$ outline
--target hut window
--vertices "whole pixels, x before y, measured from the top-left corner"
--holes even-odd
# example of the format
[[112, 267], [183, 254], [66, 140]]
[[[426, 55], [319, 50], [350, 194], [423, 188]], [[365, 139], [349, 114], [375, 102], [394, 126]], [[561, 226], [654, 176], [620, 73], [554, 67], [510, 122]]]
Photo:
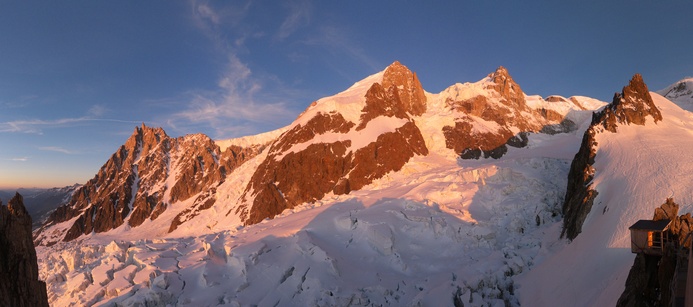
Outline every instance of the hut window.
[[662, 245], [661, 236], [661, 232], [651, 231], [649, 232], [648, 233], [648, 245], [649, 247], [660, 248]]

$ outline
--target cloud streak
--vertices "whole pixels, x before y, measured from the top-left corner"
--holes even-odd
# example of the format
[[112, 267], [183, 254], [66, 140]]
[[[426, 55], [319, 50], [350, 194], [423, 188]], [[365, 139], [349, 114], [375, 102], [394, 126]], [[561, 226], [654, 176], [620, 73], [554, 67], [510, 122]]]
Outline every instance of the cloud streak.
[[169, 126], [178, 127], [188, 124], [206, 124], [213, 128], [217, 136], [224, 137], [229, 135], [240, 136], [238, 133], [251, 132], [261, 132], [251, 128], [255, 124], [261, 124], [271, 123], [285, 119], [287, 115], [293, 113], [284, 102], [265, 103], [259, 102], [256, 96], [262, 89], [261, 82], [252, 77], [252, 71], [233, 54], [229, 56], [227, 68], [224, 74], [218, 82], [218, 91], [193, 93], [186, 110], [172, 115], [168, 122]]
[[44, 147], [39, 147], [39, 150], [46, 151], [58, 152], [61, 153], [71, 155], [76, 153], [67, 149], [61, 147], [53, 146], [46, 146]]
[[27, 120], [21, 120], [4, 122], [0, 122], [0, 133], [22, 133], [43, 135], [43, 129], [67, 127], [76, 125], [80, 123], [89, 122], [104, 122], [127, 123], [131, 123], [138, 124], [142, 122], [138, 121], [133, 121], [116, 119], [102, 118], [96, 118], [89, 116], [83, 116], [85, 117], [69, 118], [65, 118], [50, 120], [35, 119]]
[[306, 45], [323, 47], [335, 55], [344, 54], [356, 61], [362, 63], [374, 71], [382, 69], [383, 65], [382, 65], [372, 58], [352, 39], [347, 31], [341, 28], [333, 26], [323, 26], [319, 28], [319, 33], [316, 37], [303, 41]]
[[[165, 121], [167, 125], [177, 130], [182, 130], [189, 126], [206, 126], [213, 129], [216, 137], [220, 138], [241, 136], [245, 133], [253, 133], [264, 132], [261, 127], [286, 121], [289, 114], [295, 114], [287, 106], [285, 95], [270, 96], [263, 92], [263, 85], [268, 79], [255, 76], [247, 63], [238, 56], [245, 51], [246, 38], [262, 38], [264, 34], [255, 30], [244, 22], [251, 7], [251, 1], [235, 7], [216, 8], [205, 2], [193, 2], [192, 17], [196, 27], [215, 47], [219, 55], [225, 59], [225, 65], [219, 76], [215, 89], [191, 91], [185, 94], [186, 103], [184, 109], [169, 116]], [[307, 21], [308, 12], [304, 2], [295, 2], [290, 7], [290, 14], [279, 29], [278, 38], [286, 38]], [[234, 34], [229, 37], [229, 32]]]
[[287, 17], [280, 26], [278, 31], [277, 36], [279, 40], [284, 40], [300, 28], [309, 24], [311, 19], [312, 11], [312, 6], [310, 2], [303, 0], [298, 0], [286, 3], [288, 4], [289, 13]]

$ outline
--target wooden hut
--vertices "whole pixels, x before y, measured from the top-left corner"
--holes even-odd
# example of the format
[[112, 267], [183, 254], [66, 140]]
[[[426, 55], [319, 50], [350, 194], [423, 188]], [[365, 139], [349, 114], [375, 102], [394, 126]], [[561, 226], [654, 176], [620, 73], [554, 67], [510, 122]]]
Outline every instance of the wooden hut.
[[632, 253], [643, 253], [649, 255], [662, 255], [664, 250], [665, 244], [669, 242], [670, 234], [668, 230], [671, 220], [639, 220], [628, 229], [631, 231], [631, 249]]

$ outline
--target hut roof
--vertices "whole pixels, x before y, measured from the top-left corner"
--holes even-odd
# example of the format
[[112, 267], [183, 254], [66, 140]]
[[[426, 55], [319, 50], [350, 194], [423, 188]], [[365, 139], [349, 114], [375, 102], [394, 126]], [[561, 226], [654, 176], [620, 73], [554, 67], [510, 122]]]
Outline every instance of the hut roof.
[[660, 231], [664, 231], [669, 225], [671, 221], [667, 219], [662, 219], [664, 220], [656, 220], [658, 221], [650, 220], [640, 220], [635, 223], [631, 226], [628, 228], [630, 229], [645, 230]]

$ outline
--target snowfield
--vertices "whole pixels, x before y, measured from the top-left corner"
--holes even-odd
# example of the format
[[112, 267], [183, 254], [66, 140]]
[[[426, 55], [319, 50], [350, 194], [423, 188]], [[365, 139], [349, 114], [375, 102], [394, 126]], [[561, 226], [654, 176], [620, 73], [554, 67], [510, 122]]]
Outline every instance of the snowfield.
[[[81, 242], [60, 243], [50, 248], [39, 247], [41, 277], [48, 281], [50, 300], [54, 306], [85, 305], [109, 306], [119, 304], [212, 306], [223, 305], [312, 305], [325, 306], [362, 305], [451, 305], [455, 295], [467, 305], [516, 303], [513, 277], [533, 266], [547, 234], [555, 240], [558, 234], [559, 208], [569, 165], [567, 161], [551, 158], [516, 158], [494, 163], [466, 166], [429, 168], [416, 180], [405, 182], [392, 178], [381, 180], [366, 190], [289, 210], [280, 217], [259, 224], [206, 235], [130, 241], [101, 241], [98, 235]], [[439, 163], [423, 158], [408, 165], [411, 172], [425, 163]]]

